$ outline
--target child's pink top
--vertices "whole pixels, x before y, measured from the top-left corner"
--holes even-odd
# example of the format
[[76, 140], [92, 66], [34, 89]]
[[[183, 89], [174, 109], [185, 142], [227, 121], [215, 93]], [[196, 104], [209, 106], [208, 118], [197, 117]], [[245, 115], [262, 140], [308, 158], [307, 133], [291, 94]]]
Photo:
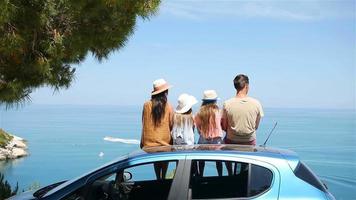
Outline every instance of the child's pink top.
[[[221, 126], [221, 113], [218, 111], [216, 111], [215, 115], [215, 119], [214, 121], [212, 115], [209, 120], [209, 128], [207, 133], [203, 133], [201, 130], [201, 126], [202, 126], [200, 118], [199, 118], [197, 114], [194, 118], [195, 124], [201, 136], [205, 138], [206, 139], [210, 139], [223, 136], [223, 134]], [[214, 129], [213, 123], [215, 123], [215, 127]]]

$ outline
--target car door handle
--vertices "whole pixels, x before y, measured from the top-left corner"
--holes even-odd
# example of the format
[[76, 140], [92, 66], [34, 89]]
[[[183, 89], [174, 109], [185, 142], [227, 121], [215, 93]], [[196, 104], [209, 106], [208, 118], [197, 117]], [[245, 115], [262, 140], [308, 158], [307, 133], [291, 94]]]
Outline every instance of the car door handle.
[[135, 184], [134, 182], [126, 182], [122, 184], [127, 185], [131, 186]]

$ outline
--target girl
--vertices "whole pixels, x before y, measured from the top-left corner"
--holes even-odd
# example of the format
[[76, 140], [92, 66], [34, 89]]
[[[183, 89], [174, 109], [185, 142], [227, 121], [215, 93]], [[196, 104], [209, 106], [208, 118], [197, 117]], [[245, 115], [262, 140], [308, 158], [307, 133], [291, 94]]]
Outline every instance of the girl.
[[[222, 138], [223, 134], [221, 126], [221, 114], [219, 108], [217, 104], [218, 96], [215, 90], [204, 90], [204, 96], [202, 100], [203, 102], [200, 109], [195, 117], [195, 123], [197, 128], [200, 135], [199, 139], [198, 144], [222, 144]], [[219, 176], [222, 176], [222, 163], [217, 161], [216, 165]], [[203, 177], [204, 166], [204, 162], [199, 162], [199, 175]]]
[[178, 105], [175, 111], [173, 119], [173, 128], [171, 133], [173, 140], [173, 144], [176, 145], [193, 145], [194, 143], [194, 123], [192, 111], [192, 106], [196, 104], [197, 102], [196, 98], [190, 95], [186, 94], [181, 94], [178, 99]]
[[[163, 79], [158, 79], [153, 82], [153, 87], [154, 89], [151, 93], [151, 100], [144, 103], [142, 115], [142, 132], [140, 148], [148, 147], [163, 146], [171, 145], [171, 137], [170, 132], [172, 128], [173, 110], [171, 105], [167, 101], [168, 90], [171, 86]], [[154, 163], [154, 167], [157, 179], [164, 179], [168, 166], [168, 162], [161, 162], [159, 163]]]

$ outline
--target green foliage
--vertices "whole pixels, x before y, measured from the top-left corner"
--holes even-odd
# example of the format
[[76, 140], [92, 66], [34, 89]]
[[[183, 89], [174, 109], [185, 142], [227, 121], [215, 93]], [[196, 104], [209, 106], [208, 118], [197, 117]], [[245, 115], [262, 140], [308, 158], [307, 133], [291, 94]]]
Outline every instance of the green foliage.
[[16, 194], [18, 190], [18, 183], [14, 189], [12, 189], [9, 183], [5, 180], [4, 181], [4, 176], [1, 172], [0, 175], [0, 199], [5, 199], [12, 196]]
[[1, 148], [5, 147], [8, 142], [13, 138], [10, 134], [6, 133], [3, 129], [0, 129], [0, 147], [3, 147]]
[[123, 47], [134, 30], [137, 17], [147, 19], [157, 11], [160, 0], [44, 0], [0, 0], [0, 104], [12, 105], [29, 100], [31, 92], [36, 88], [43, 86], [50, 86], [56, 90], [69, 87], [74, 78], [75, 70], [71, 65], [82, 62], [88, 53], [92, 53], [99, 61], [107, 57], [110, 53]]

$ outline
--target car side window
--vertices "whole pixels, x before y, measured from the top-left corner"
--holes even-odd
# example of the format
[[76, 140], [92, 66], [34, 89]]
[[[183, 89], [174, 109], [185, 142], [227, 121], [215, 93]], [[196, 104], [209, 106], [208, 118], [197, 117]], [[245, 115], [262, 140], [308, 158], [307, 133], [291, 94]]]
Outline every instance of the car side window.
[[156, 163], [151, 163], [142, 165], [138, 165], [133, 167], [130, 167], [125, 169], [125, 173], [130, 173], [132, 178], [128, 181], [132, 182], [145, 181], [155, 180], [159, 177], [157, 177], [158, 173], [157, 174], [155, 170], [159, 170], [157, 169], [161, 167], [158, 165], [163, 165], [161, 166], [165, 168], [164, 170], [163, 168], [160, 174], [165, 173], [164, 178], [165, 179], [172, 179], [174, 175], [177, 164], [176, 162], [160, 162]]
[[256, 196], [268, 190], [271, 185], [273, 177], [273, 173], [268, 169], [264, 167], [248, 163], [226, 161], [204, 160], [192, 160], [189, 189], [189, 196], [193, 199], [213, 199], [236, 198], [244, 198]]
[[273, 173], [269, 170], [264, 167], [252, 164], [250, 166], [250, 172], [251, 170], [249, 181], [249, 188], [248, 192], [249, 192], [248, 196], [254, 196], [264, 192], [265, 191], [270, 187], [272, 181], [273, 175]]

